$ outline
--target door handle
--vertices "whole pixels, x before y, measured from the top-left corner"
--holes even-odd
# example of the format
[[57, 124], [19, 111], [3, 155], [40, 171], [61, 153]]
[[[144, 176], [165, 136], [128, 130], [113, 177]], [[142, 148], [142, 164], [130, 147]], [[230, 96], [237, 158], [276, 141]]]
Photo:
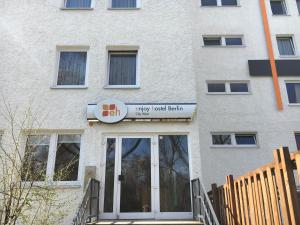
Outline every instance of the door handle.
[[122, 174], [118, 176], [118, 180], [120, 181], [124, 181], [125, 178], [124, 175], [123, 176]]

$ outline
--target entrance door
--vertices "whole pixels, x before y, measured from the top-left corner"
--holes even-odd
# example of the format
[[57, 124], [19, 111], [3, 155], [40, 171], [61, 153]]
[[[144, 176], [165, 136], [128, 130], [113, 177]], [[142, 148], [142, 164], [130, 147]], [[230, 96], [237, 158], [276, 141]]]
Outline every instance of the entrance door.
[[190, 173], [187, 135], [156, 135], [147, 137], [135, 136], [106, 137], [106, 144], [105, 171], [103, 181], [104, 185], [103, 200], [103, 213], [101, 213], [101, 218], [106, 219], [192, 219], [191, 207], [190, 186]]
[[153, 158], [152, 137], [120, 137], [118, 138], [107, 138], [106, 149], [106, 160], [105, 185], [103, 218], [112, 219], [150, 219], [154, 218], [153, 207], [154, 184], [153, 175]]

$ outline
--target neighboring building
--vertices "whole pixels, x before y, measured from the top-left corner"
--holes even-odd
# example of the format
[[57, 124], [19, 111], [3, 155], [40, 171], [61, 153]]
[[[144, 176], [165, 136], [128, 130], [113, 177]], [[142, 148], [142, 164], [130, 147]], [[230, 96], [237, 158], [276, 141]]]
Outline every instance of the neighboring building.
[[[197, 0], [183, 1], [165, 0], [161, 1], [145, 0], [47, 0], [41, 1], [1, 0], [0, 5], [0, 88], [0, 92], [11, 105], [26, 108], [31, 103], [43, 122], [34, 135], [27, 138], [27, 145], [39, 145], [38, 151], [45, 153], [42, 164], [49, 179], [55, 179], [55, 172], [75, 159], [77, 163], [70, 167], [70, 172], [64, 180], [58, 182], [58, 188], [72, 189], [75, 194], [81, 195], [86, 173], [101, 181], [100, 217], [110, 219], [125, 218], [192, 218], [190, 180], [200, 176], [209, 190], [211, 183], [223, 183], [226, 175], [231, 174], [238, 176], [267, 163], [273, 158], [272, 150], [282, 145], [287, 146], [292, 150], [300, 149], [300, 69], [299, 49], [300, 41], [299, 16], [300, 4], [298, 0], [265, 0], [272, 44], [276, 60], [279, 86], [273, 85], [271, 69], [262, 15], [260, 0]], [[6, 125], [0, 120], [0, 133], [5, 139]], [[280, 98], [284, 109], [280, 110]]]

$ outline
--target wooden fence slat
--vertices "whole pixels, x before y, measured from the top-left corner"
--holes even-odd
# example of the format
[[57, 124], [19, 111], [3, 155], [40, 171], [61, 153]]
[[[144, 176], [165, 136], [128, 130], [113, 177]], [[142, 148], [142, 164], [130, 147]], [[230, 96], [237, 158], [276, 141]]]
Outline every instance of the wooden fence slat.
[[244, 203], [243, 195], [243, 191], [241, 182], [243, 181], [239, 180], [238, 182], [239, 196], [239, 200], [240, 198], [239, 202], [241, 213], [241, 225], [245, 225], [246, 224], [245, 219]]
[[253, 189], [252, 180], [250, 176], [248, 179], [248, 185], [249, 201], [250, 213], [250, 217], [251, 225], [260, 225], [257, 223], [257, 219], [256, 217], [254, 203]]
[[258, 175], [255, 175], [254, 178], [254, 183], [256, 191], [256, 201], [257, 205], [256, 205], [258, 212], [258, 220], [260, 225], [264, 225], [263, 215], [262, 212], [263, 210], [262, 205], [260, 188], [258, 184]]
[[253, 184], [252, 182], [253, 195], [253, 199], [254, 207], [255, 219], [257, 220], [255, 220], [257, 225], [260, 225], [258, 210], [258, 206], [257, 191], [257, 185], [255, 183], [256, 181], [255, 180], [256, 174], [254, 174], [253, 178], [252, 176]]
[[261, 223], [262, 225], [266, 225], [266, 218], [264, 204], [263, 196], [263, 192], [262, 188], [261, 179], [259, 174], [257, 174], [258, 179], [257, 181], [258, 187], [259, 199], [260, 203], [261, 219]]
[[262, 186], [262, 190], [263, 196], [264, 206], [266, 218], [266, 225], [272, 225], [272, 221], [270, 208], [268, 196], [267, 185], [265, 179], [265, 175], [264, 171], [261, 171], [260, 173], [260, 177]]
[[297, 154], [295, 157], [296, 164], [298, 175], [299, 183], [300, 181], [300, 154]]
[[246, 225], [250, 225], [249, 220], [249, 209], [248, 205], [247, 190], [246, 179], [244, 178], [243, 177], [242, 182], [243, 186], [242, 187], [243, 192], [244, 206], [245, 219], [245, 223]]
[[239, 193], [238, 182], [234, 182], [234, 191], [236, 204], [237, 220], [237, 224], [240, 225], [241, 223], [241, 212], [240, 208], [241, 208], [239, 200]]
[[293, 171], [293, 166], [290, 158], [289, 149], [286, 147], [281, 147], [280, 149], [280, 153], [283, 170], [284, 182], [286, 189], [288, 204], [290, 214], [291, 222], [292, 225], [299, 225], [300, 223], [299, 203], [298, 203], [296, 186]]
[[234, 182], [233, 175], [229, 175], [228, 178], [228, 184], [230, 200], [230, 209], [229, 209], [231, 217], [231, 224], [233, 225], [237, 225], [237, 215], [236, 208], [235, 195], [234, 190], [235, 190], [234, 186]]
[[286, 225], [291, 225], [291, 221], [290, 216], [288, 210], [288, 205], [287, 201], [286, 192], [280, 166], [281, 164], [280, 153], [278, 149], [277, 149], [275, 150], [274, 151], [275, 169], [276, 184], [277, 183], [279, 193], [281, 210], [282, 210], [283, 222]]
[[271, 206], [273, 214], [274, 224], [275, 225], [282, 225], [280, 217], [280, 213], [279, 209], [278, 200], [279, 200], [277, 192], [277, 186], [276, 186], [274, 178], [272, 173], [272, 169], [270, 168], [268, 168], [267, 171], [268, 180], [270, 189], [270, 197], [272, 202]]

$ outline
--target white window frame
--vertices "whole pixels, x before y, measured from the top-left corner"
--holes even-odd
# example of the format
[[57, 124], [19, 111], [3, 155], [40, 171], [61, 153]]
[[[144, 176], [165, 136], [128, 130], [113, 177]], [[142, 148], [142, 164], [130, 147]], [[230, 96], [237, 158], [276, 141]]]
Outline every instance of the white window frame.
[[[84, 159], [83, 150], [83, 140], [84, 140], [82, 131], [78, 132], [77, 130], [76, 132], [70, 131], [66, 132], [50, 133], [38, 132], [38, 131], [34, 133], [29, 135], [29, 136], [32, 135], [36, 136], [41, 135], [50, 136], [49, 149], [48, 154], [47, 165], [46, 174], [47, 180], [47, 185], [52, 185], [64, 187], [65, 185], [67, 188], [71, 187], [78, 188], [82, 186], [83, 185], [82, 181], [83, 175], [83, 157]], [[54, 181], [53, 179], [55, 167], [56, 154], [57, 150], [57, 146], [58, 136], [61, 135], [79, 135], [81, 136], [80, 145], [80, 153], [79, 157], [78, 174], [77, 181]], [[33, 181], [34, 185], [45, 185], [46, 183], [45, 181]], [[28, 137], [28, 136], [26, 136], [26, 141]]]
[[[247, 95], [252, 94], [251, 90], [250, 81], [248, 80], [207, 80], [206, 83], [206, 94], [211, 95]], [[234, 84], [232, 83], [243, 83], [247, 84], [248, 88], [248, 92], [231, 92], [230, 84]], [[215, 83], [224, 83], [225, 85], [225, 92], [209, 92], [208, 89], [208, 84], [213, 84]]]
[[63, 10], [93, 10], [95, 7], [95, 0], [91, 0], [91, 4], [89, 8], [81, 8], [83, 7], [77, 8], [67, 8], [66, 5], [68, 0], [63, 0], [63, 4], [61, 8]]
[[136, 10], [141, 9], [141, 0], [136, 0], [136, 7], [134, 8], [129, 8], [131, 7], [125, 8], [113, 8], [112, 5], [112, 0], [108, 0], [108, 5], [107, 9], [110, 10]]
[[[289, 16], [289, 13], [287, 4], [286, 0], [269, 0], [270, 6], [270, 14], [274, 16]], [[271, 6], [271, 1], [273, 1], [282, 2], [285, 12], [285, 14], [273, 14], [273, 12]]]
[[[89, 64], [89, 47], [87, 46], [57, 46], [56, 53], [56, 67], [54, 81], [52, 86], [50, 87], [53, 89], [84, 89], [88, 88], [88, 84]], [[87, 54], [86, 63], [85, 80], [84, 85], [59, 85], [57, 84], [58, 80], [58, 76], [60, 59], [61, 52], [86, 52]]]
[[[259, 147], [258, 138], [257, 132], [211, 132], [210, 138], [211, 140], [211, 148], [257, 148]], [[254, 135], [255, 137], [256, 144], [254, 145], [238, 145], [236, 141], [235, 135]], [[227, 144], [221, 145], [219, 145], [213, 144], [213, 141], [212, 136], [215, 135], [230, 135], [231, 137], [231, 145], [225, 145]]]
[[212, 5], [208, 6], [202, 5], [202, 4], [201, 0], [199, 0], [200, 2], [200, 7], [239, 7], [241, 6], [240, 1], [242, 0], [237, 0], [237, 5], [222, 5], [222, 0], [217, 0], [217, 5]]
[[[115, 46], [108, 46], [106, 51], [107, 59], [106, 68], [107, 66], [106, 73], [107, 73], [106, 78], [106, 83], [104, 87], [104, 89], [136, 89], [140, 88], [140, 51], [138, 46], [125, 46], [121, 47]], [[109, 84], [110, 66], [110, 52], [116, 52], [116, 53], [120, 52], [120, 54], [128, 52], [134, 52], [132, 51], [136, 51], [136, 84], [134, 85], [111, 85]]]
[[[238, 48], [245, 47], [245, 40], [244, 35], [203, 35], [202, 37], [203, 47], [208, 48], [220, 47], [233, 48]], [[221, 38], [221, 44], [219, 45], [205, 45], [204, 40], [204, 38]], [[226, 45], [226, 38], [240, 38], [242, 42], [242, 45]]]
[[[276, 41], [278, 56], [281, 58], [296, 58], [298, 57], [297, 52], [297, 51], [294, 35], [290, 34], [279, 34], [277, 35], [276, 36]], [[294, 53], [294, 55], [281, 55], [279, 50], [278, 39], [283, 38], [290, 38]]]
[[300, 106], [300, 103], [290, 103], [289, 100], [287, 86], [286, 84], [290, 83], [294, 84], [292, 83], [300, 84], [300, 80], [285, 80], [285, 85], [287, 100], [287, 102], [289, 106]]

